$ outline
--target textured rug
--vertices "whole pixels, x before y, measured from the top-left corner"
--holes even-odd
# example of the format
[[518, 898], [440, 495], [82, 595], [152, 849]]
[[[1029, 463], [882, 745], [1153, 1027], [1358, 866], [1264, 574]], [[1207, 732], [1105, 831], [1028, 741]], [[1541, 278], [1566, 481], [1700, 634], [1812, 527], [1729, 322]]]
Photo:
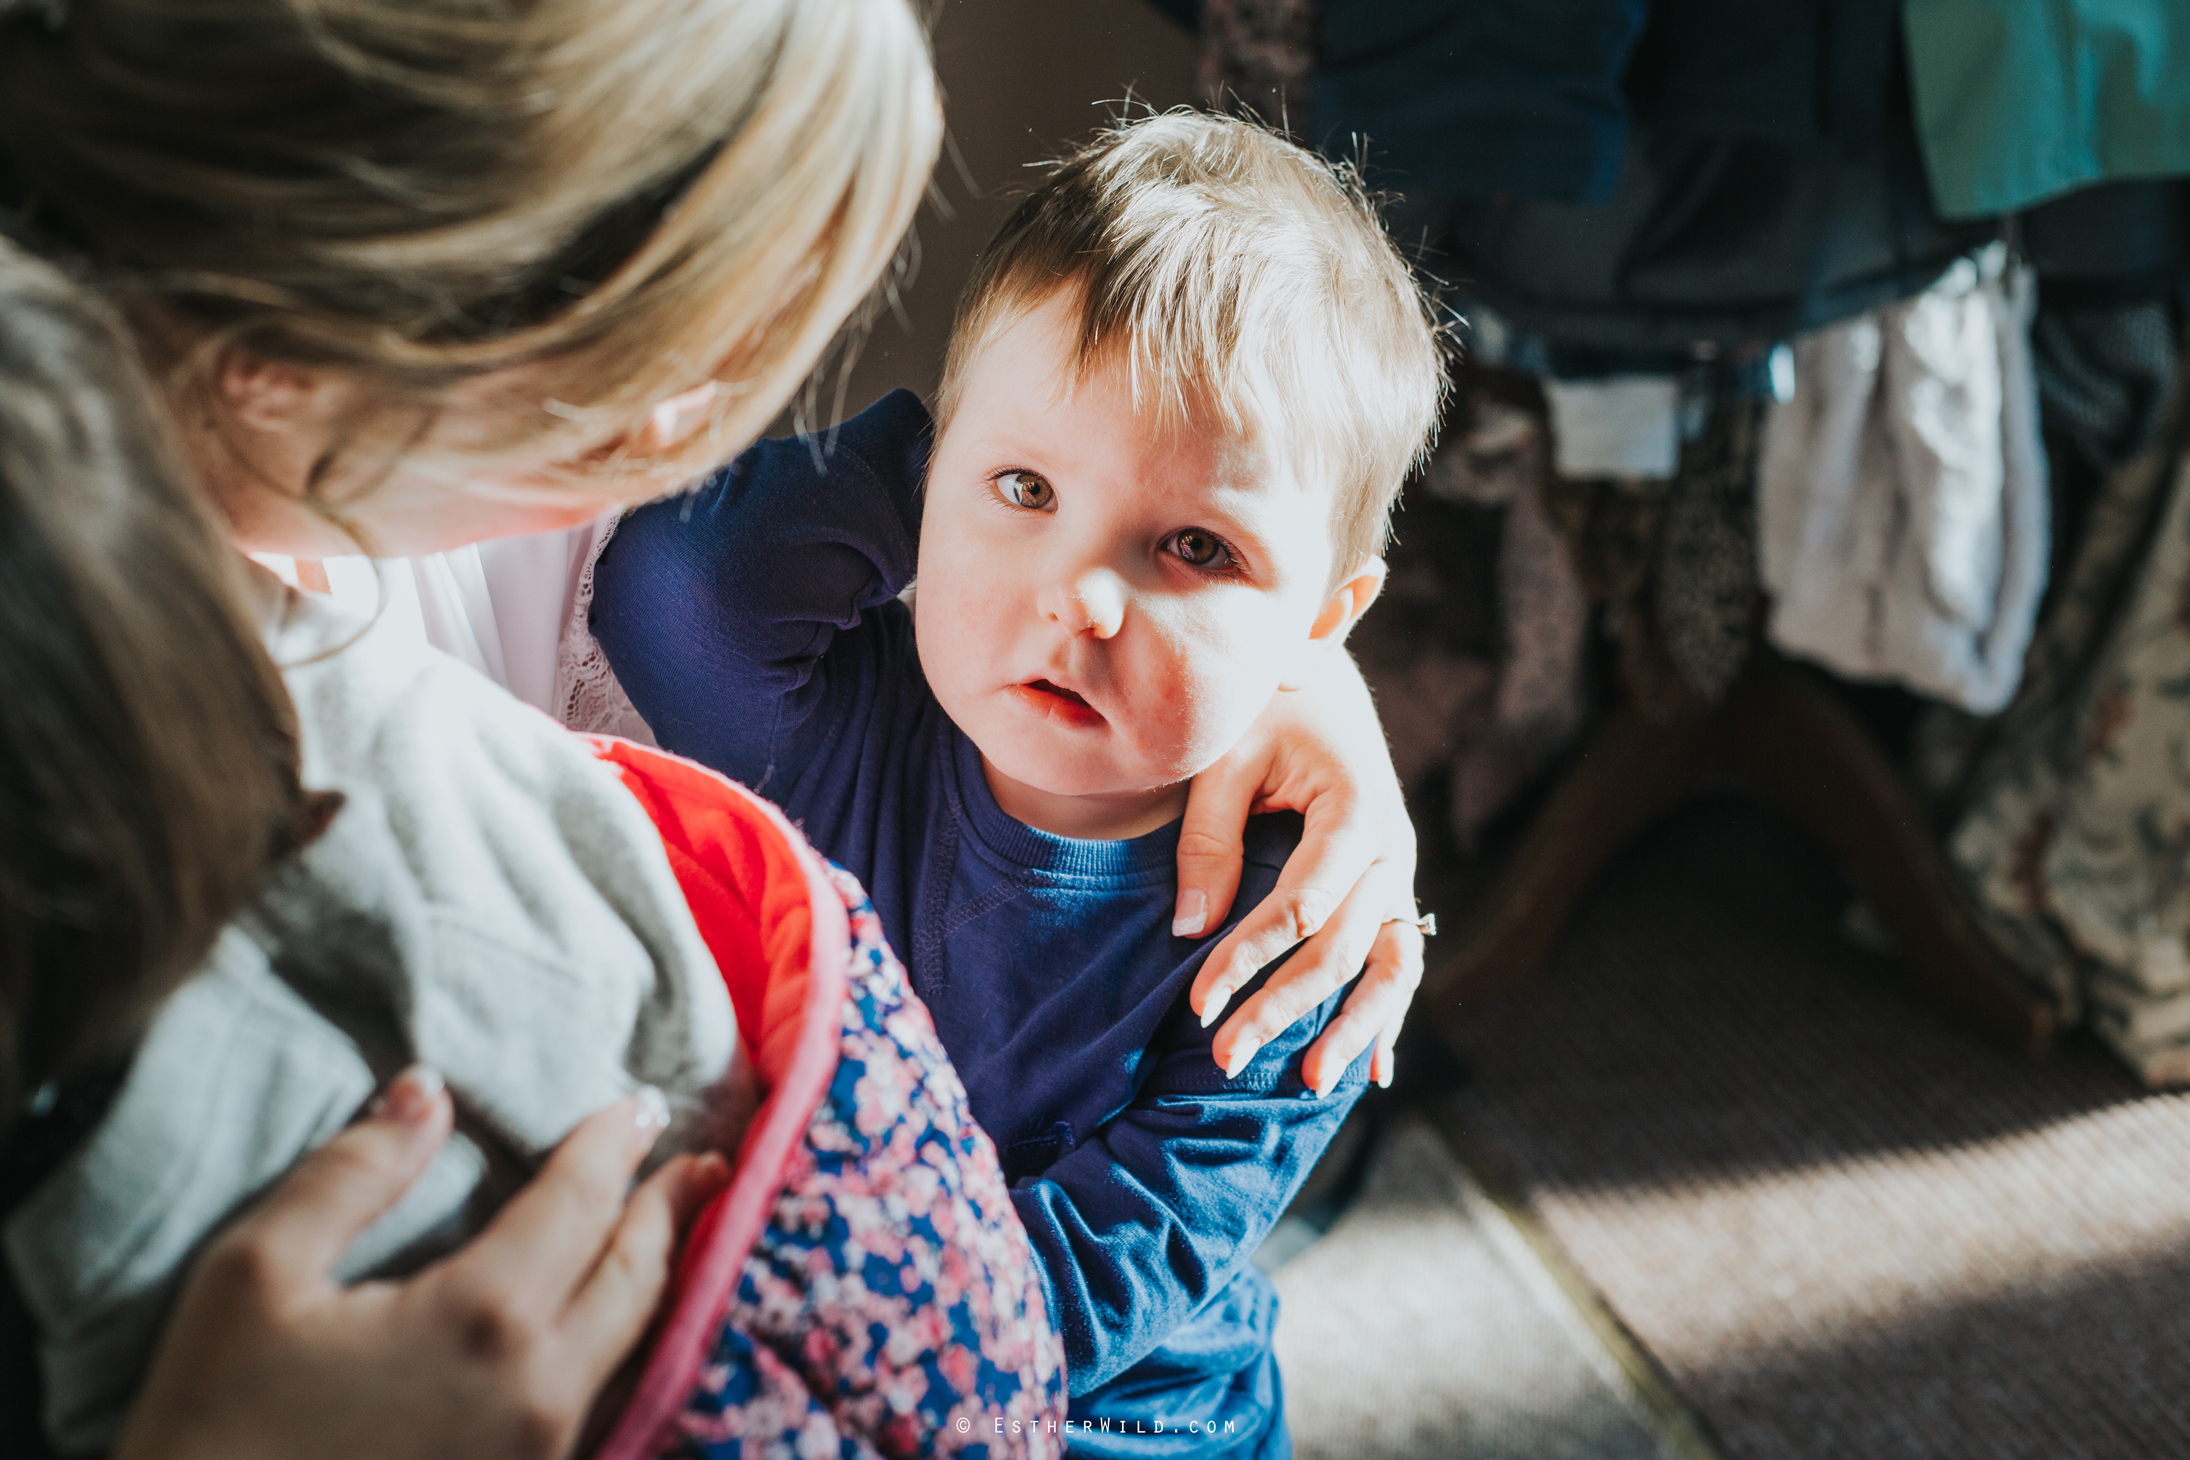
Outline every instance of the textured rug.
[[1585, 1295], [1580, 1303], [1530, 1242], [1528, 1232], [1489, 1198], [1420, 1116], [1407, 1115], [1383, 1124], [1360, 1190], [1325, 1236], [1278, 1267], [1276, 1279], [1283, 1301], [1277, 1341], [1298, 1460], [1678, 1460], [1703, 1454], [1699, 1445], [1682, 1446], [1677, 1416], [1668, 1425], [1663, 1397], [1623, 1365], [1619, 1341], [1593, 1326]]
[[1586, 900], [1547, 967], [1532, 983], [1467, 1017], [1463, 1041], [1475, 1084], [1457, 1108], [1464, 1141], [1517, 1190], [1734, 1460], [1768, 1457], [2144, 1457], [2190, 1455], [2190, 1097], [2149, 1095], [2092, 1043], [2076, 1042], [2042, 1065], [1994, 1052], [1912, 1002], [1887, 962], [1850, 949], [1835, 935], [1843, 898], [1832, 870], [1783, 823], [1737, 802], [1697, 807], [1631, 847]]

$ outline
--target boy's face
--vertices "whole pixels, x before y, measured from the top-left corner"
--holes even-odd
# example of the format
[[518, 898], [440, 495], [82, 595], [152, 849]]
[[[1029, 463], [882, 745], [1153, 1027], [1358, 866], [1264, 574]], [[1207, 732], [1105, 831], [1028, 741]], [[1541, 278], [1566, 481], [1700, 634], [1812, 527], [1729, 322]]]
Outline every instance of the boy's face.
[[1134, 407], [1122, 369], [1089, 370], [1068, 395], [1059, 389], [1075, 338], [1074, 300], [1062, 293], [1010, 323], [970, 360], [958, 409], [932, 456], [925, 497], [915, 610], [920, 661], [939, 703], [981, 751], [1006, 812], [1061, 835], [1122, 836], [1163, 824], [1183, 797], [1182, 783], [1230, 750], [1280, 688], [1298, 684], [1313, 655], [1338, 642], [1380, 583], [1379, 563], [1332, 591], [1331, 492], [1298, 481], [1278, 453], [1215, 428], [1164, 429]]

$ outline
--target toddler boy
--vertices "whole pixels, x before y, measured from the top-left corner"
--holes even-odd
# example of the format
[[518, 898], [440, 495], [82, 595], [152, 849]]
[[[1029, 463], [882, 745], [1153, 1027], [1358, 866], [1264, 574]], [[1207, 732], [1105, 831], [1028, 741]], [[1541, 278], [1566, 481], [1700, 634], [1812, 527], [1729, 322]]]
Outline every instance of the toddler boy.
[[[1277, 1299], [1250, 1259], [1363, 1087], [1361, 1062], [1322, 1099], [1300, 1082], [1299, 1055], [1335, 1010], [1335, 998], [1225, 1077], [1186, 995], [1209, 941], [1173, 936], [1174, 855], [1188, 780], [1229, 750], [1276, 695], [1304, 682], [1378, 593], [1388, 508], [1435, 421], [1443, 375], [1425, 302], [1357, 186], [1313, 155], [1234, 119], [1175, 113], [1116, 128], [1059, 166], [991, 241], [962, 300], [934, 421], [902, 391], [844, 425], [825, 460], [809, 440], [762, 443], [687, 498], [636, 511], [596, 566], [593, 626], [621, 682], [664, 746], [719, 768], [780, 802], [815, 843], [865, 882], [1002, 1159], [1067, 1346], [1073, 1453], [1271, 1455], [1289, 1452], [1271, 1340]], [[1235, 920], [1269, 892], [1300, 831], [1296, 816], [1252, 820]]]

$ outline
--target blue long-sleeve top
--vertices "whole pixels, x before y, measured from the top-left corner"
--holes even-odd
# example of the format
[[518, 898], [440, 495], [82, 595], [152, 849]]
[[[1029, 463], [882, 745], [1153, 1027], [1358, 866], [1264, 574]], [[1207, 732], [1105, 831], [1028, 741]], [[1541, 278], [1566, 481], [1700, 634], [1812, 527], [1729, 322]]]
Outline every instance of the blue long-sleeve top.
[[[1196, 1454], [1283, 1454], [1282, 1401], [1270, 1348], [1276, 1295], [1250, 1259], [1365, 1084], [1365, 1058], [1322, 1100], [1301, 1082], [1300, 1055], [1336, 1010], [1338, 996], [1267, 1044], [1237, 1079], [1225, 1080], [1186, 995], [1201, 960], [1218, 941], [1171, 937], [1178, 824], [1126, 841], [1063, 839], [1013, 820], [994, 801], [976, 749], [938, 705], [920, 669], [910, 611], [897, 597], [913, 577], [930, 423], [917, 398], [900, 390], [844, 425], [824, 462], [807, 439], [761, 442], [690, 495], [639, 509], [624, 521], [595, 569], [592, 627], [623, 686], [665, 747], [717, 768], [779, 802], [819, 848], [863, 879], [1001, 1157], [1065, 1341], [1075, 1418], [1213, 1420], [1219, 1435]], [[1250, 821], [1243, 881], [1227, 929], [1270, 891], [1301, 830], [1289, 813]], [[1071, 1438], [1076, 1453], [1146, 1453], [1117, 1428]]]

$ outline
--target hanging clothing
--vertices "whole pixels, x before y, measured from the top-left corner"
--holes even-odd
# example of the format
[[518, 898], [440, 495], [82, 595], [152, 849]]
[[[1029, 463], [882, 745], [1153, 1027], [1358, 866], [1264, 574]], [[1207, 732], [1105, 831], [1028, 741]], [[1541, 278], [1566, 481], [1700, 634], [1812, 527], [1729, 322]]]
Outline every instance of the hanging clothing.
[[2049, 569], [2033, 644], [2025, 657], [2025, 684], [2007, 713], [1988, 719], [1936, 702], [1916, 721], [1911, 765], [1920, 783], [1947, 812], [1979, 746], [2014, 734], [2013, 730], [2048, 662], [2088, 658], [2089, 644], [2062, 650], [2058, 625], [2090, 614], [2070, 582], [2091, 533], [2113, 531], [2105, 504], [2119, 470], [2156, 438], [2171, 394], [2190, 283], [2190, 182], [2134, 181], [2093, 185], [2034, 209], [2018, 218], [2021, 254], [2038, 276], [2038, 304], [2031, 328], [2031, 353], [2051, 503]]
[[[1485, 302], [1528, 330], [1569, 343], [1640, 348], [1781, 339], [1919, 292], [1962, 254], [1995, 236], [1991, 225], [1943, 224], [1933, 210], [1909, 101], [1897, 0], [1800, 0], [1765, 8], [1735, 0], [1480, 0], [1152, 0], [1179, 23], [1202, 28], [1202, 76], [1249, 97], [1283, 94], [1291, 128], [1332, 155], [1363, 161], [1373, 184], [1396, 193], [1385, 214], [1394, 236], [1443, 256], [1434, 266], [1463, 312]], [[1293, 99], [1306, 89], [1314, 100], [1305, 124]], [[1321, 51], [1304, 45], [1320, 14]]]
[[1959, 265], [1925, 294], [1796, 341], [1794, 398], [1773, 412], [1765, 436], [1759, 495], [1764, 578], [1774, 597], [1769, 632], [1779, 647], [1855, 679], [1888, 681], [1983, 714], [2003, 708], [2015, 692], [2046, 577], [2049, 514], [2027, 333], [2035, 296], [2031, 277], [1996, 249]]
[[1436, 764], [1448, 769], [1447, 814], [1458, 844], [1472, 849], [1489, 823], [1569, 749], [1587, 724], [1589, 602], [1545, 502], [1547, 432], [1542, 402], [1515, 377], [1465, 371], [1456, 418], [1399, 519], [1401, 533], [1391, 550], [1391, 607], [1362, 624], [1354, 641], [1386, 716], [1396, 755], [1405, 747], [1404, 778], [1415, 784]]
[[1309, 127], [1309, 88], [1313, 77], [1320, 7], [1315, 0], [1205, 0], [1200, 17], [1199, 89], [1206, 104], [1218, 110], [1243, 111], [1270, 126], [1303, 136]]
[[1550, 501], [1589, 597], [1604, 607], [1604, 629], [1619, 646], [1621, 683], [1633, 704], [1652, 717], [1673, 718], [1723, 697], [1745, 664], [1755, 641], [1761, 601], [1754, 540], [1757, 443], [1764, 402], [1753, 393], [1754, 370], [1711, 370], [1674, 477], [1662, 482], [1631, 478], [1553, 479]]
[[1574, 379], [1545, 378], [1544, 389], [1551, 416], [1555, 468], [1560, 476], [1670, 479], [1676, 472], [1679, 454], [1679, 382], [1671, 374], [1622, 374], [1596, 378]]
[[1324, 0], [1324, 48], [1315, 84], [1312, 140], [1342, 155], [1356, 136], [1368, 139], [1371, 165], [1405, 191], [1481, 197], [1499, 195], [1593, 204], [1610, 198], [1618, 182], [1630, 116], [1621, 81], [1649, 16], [1647, 0]]
[[[2051, 346], [2038, 349], [2041, 411], [2063, 467], [2095, 476], [2071, 553], [2026, 656], [2023, 686], [2007, 711], [1984, 721], [1936, 710], [1921, 729], [1922, 766], [1937, 793], [1947, 852], [1981, 927], [2010, 965], [2060, 1010], [2064, 1023], [2087, 1022], [2150, 1084], [2190, 1084], [2190, 990], [2181, 977], [2190, 920], [2184, 905], [2183, 828], [2190, 815], [2173, 746], [2183, 722], [2181, 693], [2190, 671], [2190, 634], [2179, 609], [2190, 589], [2190, 481], [2183, 458], [2186, 393], [2180, 368], [2182, 315], [2169, 301], [2151, 300], [2069, 312]], [[2118, 390], [2094, 391], [2092, 379], [2111, 373]], [[2148, 331], [2156, 314], [2170, 325], [2156, 340]], [[2073, 348], [2096, 339], [2106, 346], [2096, 353]]]
[[1756, 546], [1756, 472], [1764, 402], [1748, 394], [1713, 401], [1709, 424], [1684, 452], [1681, 470], [1671, 483], [1661, 512], [1653, 616], [1668, 657], [1688, 686], [1712, 703], [1723, 699], [1757, 644], [1761, 589]]
[[1624, 88], [1637, 121], [1688, 135], [1771, 142], [1791, 147], [1824, 146], [1852, 162], [1871, 159], [1884, 137], [1885, 103], [1899, 76], [1899, 0], [1784, 0], [1765, 6], [1746, 0], [1652, 0], [1648, 24], [1628, 68]]
[[2190, 467], [2178, 450], [2148, 452], [2115, 474], [2097, 503], [2072, 582], [2065, 586], [2044, 653], [2033, 652], [2033, 691], [1993, 733], [1975, 769], [1965, 808], [1946, 842], [1993, 943], [2071, 1019], [2084, 1018], [2149, 1084], [2190, 1085], [2190, 802], [2179, 764], [2185, 687], [2190, 684], [2190, 629], [2181, 610], [2190, 575]]
[[1698, 136], [1653, 126], [1636, 129], [1614, 198], [1597, 207], [1515, 198], [1453, 199], [1442, 208], [1434, 234], [1440, 274], [1465, 281], [1459, 307], [1481, 299], [1522, 327], [1562, 341], [1624, 347], [1686, 347], [1700, 340], [1727, 346], [1791, 336], [1919, 292], [1963, 254], [1994, 236], [1990, 226], [1943, 225], [1933, 214], [1905, 121], [1876, 161], [1851, 162], [1830, 148], [1793, 148], [1766, 142]]
[[2190, 179], [2102, 183], [2090, 186], [2025, 212], [2017, 220], [2020, 250], [2040, 277], [2045, 308], [2080, 307], [2148, 301], [2190, 282]]
[[1908, 0], [1905, 22], [1918, 129], [1937, 207], [1949, 219], [2013, 212], [2097, 180], [2190, 173], [2190, 11], [2177, 0]]

